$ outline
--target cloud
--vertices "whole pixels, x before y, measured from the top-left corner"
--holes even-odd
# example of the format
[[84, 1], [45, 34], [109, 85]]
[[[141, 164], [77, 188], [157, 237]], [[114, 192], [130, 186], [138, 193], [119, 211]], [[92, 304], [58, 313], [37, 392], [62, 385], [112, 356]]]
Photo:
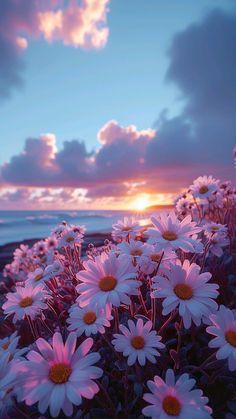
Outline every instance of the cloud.
[[109, 31], [107, 24], [107, 17], [109, 0], [82, 0], [78, 5], [76, 0], [63, 1], [53, 0], [44, 1], [32, 0], [9, 0], [5, 1], [0, 1], [0, 55], [1, 59], [0, 68], [0, 99], [8, 97], [13, 89], [21, 87], [23, 82], [21, 73], [24, 67], [22, 58], [22, 54], [27, 48], [30, 39], [37, 39], [42, 35], [47, 42], [61, 41], [66, 45], [88, 49], [98, 49], [104, 47], [108, 39]]
[[84, 142], [76, 140], [68, 141], [64, 142], [62, 150], [58, 151], [56, 145], [56, 137], [52, 134], [44, 134], [37, 138], [30, 138], [25, 141], [25, 146], [22, 153], [12, 157], [10, 161], [3, 164], [0, 170], [2, 181], [8, 184], [12, 184], [21, 186], [76, 187], [93, 188], [94, 185], [102, 186], [108, 183], [125, 181], [135, 179], [138, 173], [143, 174], [145, 163], [144, 157], [147, 145], [155, 136], [156, 132], [150, 129], [143, 131], [138, 131], [135, 126], [121, 127], [114, 121], [110, 121], [98, 132], [98, 138], [103, 139], [103, 143], [97, 152], [87, 152]]
[[62, 40], [65, 45], [71, 45], [75, 47], [90, 48], [102, 48], [107, 42], [109, 31], [106, 25], [106, 17], [109, 0], [82, 0], [81, 5], [77, 4], [76, 0], [71, 0], [65, 9], [59, 9], [54, 11], [48, 10], [38, 13], [39, 23], [39, 30], [44, 36], [47, 41]]

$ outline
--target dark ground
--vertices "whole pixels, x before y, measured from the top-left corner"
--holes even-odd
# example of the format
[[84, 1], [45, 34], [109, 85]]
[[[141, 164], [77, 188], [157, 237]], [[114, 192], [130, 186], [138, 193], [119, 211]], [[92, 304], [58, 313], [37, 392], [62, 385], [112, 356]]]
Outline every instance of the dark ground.
[[[14, 250], [22, 244], [28, 245], [31, 247], [40, 239], [36, 238], [32, 238], [32, 239], [25, 240], [18, 242], [13, 242], [0, 246], [0, 279], [2, 279], [2, 271], [5, 265], [11, 262], [13, 258], [13, 254]], [[89, 233], [91, 234], [86, 234], [82, 248], [82, 254], [85, 254], [88, 244], [93, 243], [94, 246], [101, 246], [104, 244], [104, 240], [108, 239], [111, 240], [111, 235], [107, 233]]]

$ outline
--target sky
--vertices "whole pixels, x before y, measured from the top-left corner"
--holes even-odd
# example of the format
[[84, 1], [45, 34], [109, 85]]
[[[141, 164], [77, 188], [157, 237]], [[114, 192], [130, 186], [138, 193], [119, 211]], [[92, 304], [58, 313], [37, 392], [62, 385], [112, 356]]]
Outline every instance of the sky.
[[173, 197], [192, 183], [193, 179], [201, 175], [212, 175], [223, 180], [235, 180], [232, 152], [236, 142], [236, 6], [233, 0], [107, 0], [63, 1], [59, 0], [3, 0], [0, 6], [0, 209], [111, 208], [131, 208], [136, 206], [171, 203]]

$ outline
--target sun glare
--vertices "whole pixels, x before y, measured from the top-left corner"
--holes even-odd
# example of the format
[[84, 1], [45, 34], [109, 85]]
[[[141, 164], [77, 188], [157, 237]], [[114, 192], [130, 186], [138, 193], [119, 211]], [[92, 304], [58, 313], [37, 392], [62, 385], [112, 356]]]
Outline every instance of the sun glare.
[[135, 210], [140, 211], [144, 211], [150, 204], [149, 198], [145, 196], [141, 196], [139, 197], [134, 201], [133, 206]]

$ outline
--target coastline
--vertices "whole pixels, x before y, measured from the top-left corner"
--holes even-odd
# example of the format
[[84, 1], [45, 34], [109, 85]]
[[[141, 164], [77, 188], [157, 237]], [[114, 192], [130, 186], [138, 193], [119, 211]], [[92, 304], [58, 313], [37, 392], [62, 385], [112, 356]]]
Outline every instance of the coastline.
[[[0, 246], [0, 275], [5, 265], [12, 262], [13, 257], [13, 253], [16, 248], [20, 246], [20, 244], [28, 245], [31, 247], [38, 241], [43, 239], [36, 238], [33, 238], [24, 240], [21, 241], [11, 242]], [[108, 239], [111, 240], [111, 234], [109, 233], [104, 232], [99, 233], [98, 232], [94, 233], [87, 233], [84, 238], [84, 241], [82, 247], [82, 255], [84, 255], [86, 250], [89, 243], [93, 243], [96, 246], [101, 246], [104, 244], [104, 240]]]

